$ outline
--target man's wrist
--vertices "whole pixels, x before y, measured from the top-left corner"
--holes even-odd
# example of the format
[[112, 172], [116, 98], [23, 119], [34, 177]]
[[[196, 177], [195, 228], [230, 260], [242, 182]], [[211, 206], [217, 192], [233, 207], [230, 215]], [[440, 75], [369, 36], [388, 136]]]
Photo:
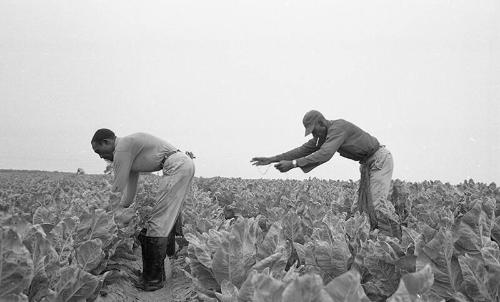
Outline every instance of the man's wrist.
[[292, 164], [294, 168], [298, 167], [297, 160], [293, 159], [295, 160], [292, 160]]

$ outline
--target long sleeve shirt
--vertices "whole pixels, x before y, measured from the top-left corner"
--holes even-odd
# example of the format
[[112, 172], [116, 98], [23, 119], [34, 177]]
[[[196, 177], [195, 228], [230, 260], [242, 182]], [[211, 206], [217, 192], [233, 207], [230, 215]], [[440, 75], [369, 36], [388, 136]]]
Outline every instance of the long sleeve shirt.
[[353, 124], [342, 119], [337, 120], [328, 121], [328, 127], [326, 139], [322, 142], [319, 138], [315, 137], [299, 147], [275, 156], [275, 160], [297, 160], [297, 165], [306, 173], [331, 159], [337, 151], [343, 157], [358, 161], [364, 160], [371, 155], [378, 149], [380, 145], [377, 139]]
[[115, 138], [115, 148], [113, 162], [113, 166], [115, 175], [112, 187], [112, 192], [123, 192], [122, 199], [122, 204], [130, 204], [135, 196], [137, 188], [137, 184], [140, 172], [151, 172], [158, 171], [162, 169], [161, 163], [166, 154], [177, 149], [172, 145], [163, 140], [149, 134], [143, 133], [136, 133], [128, 136]]

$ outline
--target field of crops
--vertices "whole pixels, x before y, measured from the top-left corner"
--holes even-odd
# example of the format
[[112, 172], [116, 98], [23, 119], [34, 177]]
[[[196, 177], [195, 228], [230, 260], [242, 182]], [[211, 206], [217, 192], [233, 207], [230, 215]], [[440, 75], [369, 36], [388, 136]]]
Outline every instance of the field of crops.
[[27, 171], [0, 171], [0, 301], [217, 301], [230, 302], [253, 301], [321, 301], [500, 301], [500, 208], [500, 191], [495, 184], [483, 184], [468, 180], [454, 186], [436, 181], [413, 183], [394, 181], [389, 198], [395, 206], [401, 224], [392, 237], [370, 230], [367, 218], [356, 213], [357, 182], [302, 180], [254, 180], [219, 178], [196, 178], [183, 210], [183, 237], [177, 237], [178, 253], [169, 263], [171, 277], [165, 289], [152, 293], [141, 293], [132, 286], [140, 270], [140, 247], [134, 237], [140, 229], [149, 204], [153, 202], [159, 177], [154, 175], [141, 176], [137, 202], [141, 207], [132, 223], [124, 226], [115, 224], [112, 210], [119, 197], [110, 193], [111, 176]]

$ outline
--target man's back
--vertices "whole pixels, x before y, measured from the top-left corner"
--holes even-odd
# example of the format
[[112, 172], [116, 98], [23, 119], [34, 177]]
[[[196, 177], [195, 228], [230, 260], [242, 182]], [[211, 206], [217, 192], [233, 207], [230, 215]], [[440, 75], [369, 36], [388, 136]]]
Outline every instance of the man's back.
[[333, 133], [343, 132], [343, 141], [338, 149], [339, 154], [342, 156], [353, 160], [360, 161], [372, 154], [377, 150], [380, 144], [377, 139], [357, 126], [352, 123], [342, 119], [329, 121], [330, 124], [328, 134]]
[[116, 137], [113, 166], [115, 173], [115, 178], [112, 190], [115, 192], [121, 192], [128, 183], [137, 181], [138, 172], [154, 172], [162, 169], [162, 161], [164, 157], [168, 152], [177, 150], [172, 145], [163, 140], [149, 134], [143, 133], [137, 133], [123, 137]]
[[119, 167], [115, 166], [117, 165], [121, 166], [130, 161], [130, 167], [129, 171], [136, 172], [151, 172], [161, 170], [161, 163], [165, 155], [170, 152], [177, 150], [173, 145], [161, 139], [146, 133], [135, 133], [124, 137], [117, 137], [114, 157], [115, 169]]

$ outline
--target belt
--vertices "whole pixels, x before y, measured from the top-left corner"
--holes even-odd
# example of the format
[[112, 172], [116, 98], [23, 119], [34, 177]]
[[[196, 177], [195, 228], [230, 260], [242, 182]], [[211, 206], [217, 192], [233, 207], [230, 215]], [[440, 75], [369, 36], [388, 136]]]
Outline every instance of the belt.
[[166, 153], [161, 162], [161, 166], [163, 166], [163, 165], [166, 160], [167, 159], [174, 154], [178, 152], [182, 152], [181, 151], [177, 149], [178, 150], [172, 151], [170, 151]]
[[380, 151], [380, 149], [385, 147], [385, 145], [379, 145], [372, 153], [366, 156], [366, 157], [359, 161], [360, 164], [365, 164], [371, 156], [372, 157], [379, 149]]

